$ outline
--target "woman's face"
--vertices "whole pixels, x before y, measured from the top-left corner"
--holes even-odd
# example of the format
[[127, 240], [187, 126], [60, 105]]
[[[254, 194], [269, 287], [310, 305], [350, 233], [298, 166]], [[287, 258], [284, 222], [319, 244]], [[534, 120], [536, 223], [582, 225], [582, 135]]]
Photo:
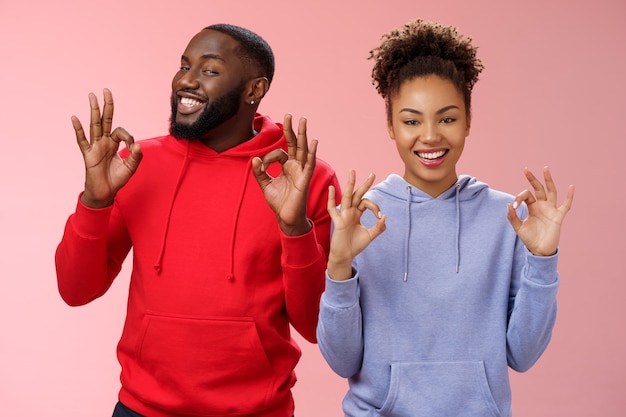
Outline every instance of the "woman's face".
[[398, 152], [405, 165], [404, 180], [435, 198], [453, 185], [457, 181], [456, 165], [462, 153], [466, 138], [469, 134], [470, 127], [463, 96], [456, 88], [452, 82], [435, 75], [429, 75], [404, 82], [398, 91], [390, 97], [390, 119], [388, 127], [390, 137], [395, 141]]

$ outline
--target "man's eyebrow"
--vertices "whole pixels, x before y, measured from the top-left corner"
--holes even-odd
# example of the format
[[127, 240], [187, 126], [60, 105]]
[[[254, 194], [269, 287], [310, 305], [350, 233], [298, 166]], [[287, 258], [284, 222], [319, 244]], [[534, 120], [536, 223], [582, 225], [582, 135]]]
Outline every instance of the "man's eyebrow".
[[[222, 57], [216, 54], [212, 54], [208, 53], [210, 54], [203, 54], [201, 57], [202, 60], [208, 60], [213, 59], [223, 61], [225, 61]], [[189, 62], [189, 58], [187, 56], [183, 55], [182, 54], [181, 59], [182, 61]]]

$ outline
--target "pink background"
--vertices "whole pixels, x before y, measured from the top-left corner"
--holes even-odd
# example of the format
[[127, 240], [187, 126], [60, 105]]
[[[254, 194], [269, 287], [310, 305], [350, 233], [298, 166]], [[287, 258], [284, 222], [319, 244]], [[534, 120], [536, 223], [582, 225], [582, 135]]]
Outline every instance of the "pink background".
[[[53, 254], [83, 181], [83, 166], [70, 123], [72, 113], [88, 120], [87, 92], [111, 88], [116, 102], [116, 121], [140, 139], [166, 133], [169, 108], [170, 81], [189, 38], [206, 25], [219, 22], [239, 24], [256, 31], [268, 40], [277, 55], [276, 79], [259, 110], [280, 121], [285, 112], [309, 118], [310, 136], [320, 139], [319, 155], [335, 167], [343, 184], [349, 169], [356, 169], [360, 180], [373, 171], [381, 178], [403, 169], [386, 132], [383, 103], [370, 83], [371, 63], [365, 59], [381, 34], [417, 16], [453, 25], [473, 37], [486, 68], [474, 92], [473, 127], [459, 171], [475, 175], [495, 188], [516, 194], [527, 186], [521, 171], [525, 165], [538, 173], [543, 165], [550, 165], [562, 198], [569, 183], [577, 185], [574, 206], [566, 220], [562, 238], [560, 312], [551, 345], [535, 367], [523, 375], [512, 373], [515, 416], [619, 416], [626, 407], [625, 267], [624, 180], [626, 86], [625, 79], [626, 7], [623, 0], [568, 1], [530, 0], [518, 2], [451, 0], [445, 2], [326, 0], [291, 2], [202, 1], [166, 2], [117, 0], [92, 2], [70, 0], [2, 2], [0, 6], [0, 55], [2, 59], [0, 111], [2, 146], [0, 224], [0, 414], [8, 416], [111, 416], [119, 384], [115, 349], [124, 316], [129, 264], [106, 296], [80, 309], [67, 307], [57, 294]], [[339, 416], [346, 383], [330, 371], [315, 346], [302, 341], [304, 356], [298, 368], [299, 381], [295, 390], [298, 417]]]

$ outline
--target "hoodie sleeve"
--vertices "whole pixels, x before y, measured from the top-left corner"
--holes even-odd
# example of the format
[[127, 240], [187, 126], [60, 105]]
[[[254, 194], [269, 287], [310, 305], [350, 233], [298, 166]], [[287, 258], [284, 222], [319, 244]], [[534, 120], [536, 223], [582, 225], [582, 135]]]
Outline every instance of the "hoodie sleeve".
[[339, 375], [345, 378], [349, 378], [358, 372], [362, 365], [364, 346], [362, 328], [362, 315], [359, 302], [358, 271], [353, 278], [345, 281], [334, 281], [326, 274], [326, 289], [322, 296], [320, 306], [320, 315], [317, 330], [317, 335], [320, 351], [331, 368]]
[[509, 321], [507, 331], [507, 357], [509, 366], [519, 372], [525, 372], [536, 362], [545, 350], [551, 338], [552, 330], [556, 321], [557, 305], [556, 297], [559, 285], [559, 276], [557, 271], [558, 253], [548, 257], [540, 257], [532, 255], [518, 240], [519, 248], [517, 258], [522, 266], [512, 284], [509, 305]]
[[313, 226], [310, 232], [300, 236], [290, 236], [282, 235], [282, 263], [287, 313], [291, 323], [294, 327], [304, 338], [312, 343], [316, 342], [316, 329], [319, 311], [319, 301], [324, 288], [324, 279], [330, 244], [330, 234], [331, 220], [327, 210], [327, 194], [329, 185], [333, 185], [337, 191], [337, 198], [341, 197], [340, 188], [336, 175], [330, 166], [318, 159], [315, 172], [310, 185], [307, 212]]
[[130, 239], [127, 233], [116, 205], [101, 209], [92, 209], [82, 204], [79, 199], [75, 213], [70, 216], [66, 224], [63, 236], [55, 254], [55, 260], [58, 288], [61, 296], [68, 305], [75, 306], [86, 304], [102, 295], [106, 292], [121, 269], [121, 266], [131, 247]]

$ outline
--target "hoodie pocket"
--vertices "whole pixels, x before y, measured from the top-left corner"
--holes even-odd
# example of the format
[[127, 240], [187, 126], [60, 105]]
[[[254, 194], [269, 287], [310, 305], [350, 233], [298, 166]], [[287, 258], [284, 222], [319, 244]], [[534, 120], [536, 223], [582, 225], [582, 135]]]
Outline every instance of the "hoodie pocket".
[[244, 414], [266, 408], [270, 400], [274, 385], [274, 379], [270, 363], [261, 343], [253, 318], [225, 318], [201, 319], [146, 315], [142, 324], [142, 330], [137, 347], [137, 363], [128, 365], [135, 369], [127, 369], [126, 375], [133, 376], [123, 382], [127, 389], [148, 403], [177, 414], [194, 415], [217, 415]]
[[427, 362], [391, 363], [391, 376], [388, 394], [379, 413], [385, 416], [404, 417], [408, 416], [415, 417], [467, 417], [484, 416], [501, 417], [500, 413], [489, 388], [483, 362], [479, 361], [471, 362]]

